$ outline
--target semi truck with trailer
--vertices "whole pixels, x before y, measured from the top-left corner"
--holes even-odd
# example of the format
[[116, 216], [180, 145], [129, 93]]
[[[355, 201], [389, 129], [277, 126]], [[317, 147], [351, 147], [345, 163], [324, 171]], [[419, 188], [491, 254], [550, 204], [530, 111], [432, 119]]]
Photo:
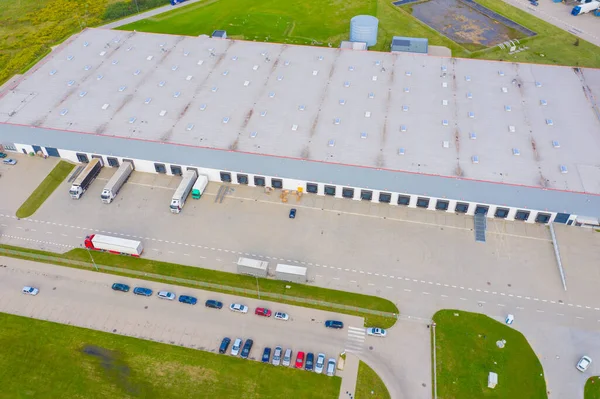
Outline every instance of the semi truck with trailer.
[[182, 180], [175, 192], [171, 200], [170, 209], [172, 213], [180, 213], [191, 190], [198, 176], [197, 172], [194, 170], [186, 170], [183, 174]]
[[204, 175], [199, 175], [192, 189], [192, 198], [195, 199], [200, 199], [208, 183], [208, 177]]
[[123, 254], [138, 257], [143, 253], [143, 244], [139, 241], [132, 240], [97, 234], [86, 236], [84, 244], [87, 249], [107, 252], [115, 254]]
[[114, 199], [132, 172], [133, 168], [132, 162], [124, 161], [113, 176], [110, 179], [104, 188], [101, 194], [101, 199], [103, 203], [110, 204]]
[[237, 272], [240, 274], [244, 274], [253, 276], [266, 278], [268, 273], [268, 262], [249, 258], [239, 257], [237, 264]]
[[575, 16], [587, 13], [593, 11], [598, 10], [600, 7], [600, 2], [596, 1], [591, 1], [589, 2], [584, 4], [580, 4], [576, 6], [572, 9], [571, 14]]
[[93, 158], [85, 167], [81, 173], [77, 177], [74, 181], [69, 191], [70, 195], [72, 199], [80, 199], [83, 194], [88, 188], [100, 172], [103, 166], [102, 160], [97, 158]]
[[307, 283], [307, 267], [296, 266], [283, 264], [277, 264], [275, 272], [275, 278], [279, 280], [300, 283]]

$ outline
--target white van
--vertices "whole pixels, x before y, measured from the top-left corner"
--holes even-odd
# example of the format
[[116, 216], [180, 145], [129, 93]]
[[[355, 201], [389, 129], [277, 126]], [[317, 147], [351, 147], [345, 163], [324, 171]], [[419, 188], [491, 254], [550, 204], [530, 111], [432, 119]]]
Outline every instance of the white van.
[[292, 355], [292, 350], [288, 348], [285, 352], [282, 364], [284, 366], [290, 366]]

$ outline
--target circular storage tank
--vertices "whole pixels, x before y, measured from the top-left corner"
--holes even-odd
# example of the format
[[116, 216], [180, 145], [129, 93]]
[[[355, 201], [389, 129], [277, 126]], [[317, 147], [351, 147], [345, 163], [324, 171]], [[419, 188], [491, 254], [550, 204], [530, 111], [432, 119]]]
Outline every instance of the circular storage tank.
[[368, 47], [374, 46], [377, 42], [378, 26], [378, 19], [373, 16], [367, 15], [360, 15], [352, 18], [350, 24], [350, 42], [366, 42]]

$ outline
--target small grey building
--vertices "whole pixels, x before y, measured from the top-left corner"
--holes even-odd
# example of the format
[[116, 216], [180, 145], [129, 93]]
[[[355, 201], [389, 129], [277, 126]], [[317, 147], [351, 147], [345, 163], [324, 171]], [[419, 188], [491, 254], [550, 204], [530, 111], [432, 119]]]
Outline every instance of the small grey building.
[[214, 30], [211, 36], [213, 38], [219, 38], [226, 39], [227, 37], [226, 31], [224, 30]]
[[428, 39], [424, 38], [412, 38], [408, 37], [394, 36], [392, 40], [391, 52], [405, 52], [427, 54], [428, 52]]

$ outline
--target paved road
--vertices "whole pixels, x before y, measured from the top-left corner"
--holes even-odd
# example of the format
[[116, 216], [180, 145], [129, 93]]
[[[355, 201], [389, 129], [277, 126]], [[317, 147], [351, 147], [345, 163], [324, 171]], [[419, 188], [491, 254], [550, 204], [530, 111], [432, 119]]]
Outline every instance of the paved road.
[[[106, 169], [81, 200], [73, 201], [67, 196], [68, 184], [63, 184], [31, 219], [19, 220], [13, 217], [18, 201], [0, 205], [0, 242], [62, 252], [79, 245], [86, 233], [99, 232], [144, 240], [146, 257], [233, 272], [239, 255], [267, 259], [272, 267], [277, 263], [288, 263], [308, 266], [311, 279], [315, 285], [383, 296], [398, 304], [403, 314], [417, 317], [401, 321], [382, 349], [378, 341], [371, 349], [362, 351], [360, 357], [379, 356], [369, 363], [399, 397], [427, 398], [429, 393], [430, 369], [428, 353], [429, 343], [427, 320], [439, 308], [455, 308], [482, 312], [500, 320], [509, 312], [517, 317], [515, 327], [523, 330], [542, 359], [550, 389], [557, 397], [575, 397], [583, 387], [569, 374], [582, 350], [600, 356], [600, 340], [582, 339], [595, 333], [600, 315], [596, 286], [600, 276], [600, 247], [597, 234], [590, 230], [557, 226], [557, 233], [566, 270], [569, 291], [563, 293], [547, 227], [490, 220], [487, 244], [474, 243], [471, 218], [451, 214], [305, 195], [298, 204], [294, 199], [283, 205], [276, 194], [267, 195], [259, 189], [235, 186], [235, 191], [221, 203], [214, 201], [219, 185], [212, 182], [201, 201], [190, 200], [180, 215], [169, 214], [168, 203], [180, 178], [135, 173], [112, 205], [100, 204], [99, 195], [105, 182], [115, 170]], [[22, 198], [35, 187], [39, 173], [31, 172], [31, 181], [22, 179], [15, 168], [0, 180], [0, 190], [10, 189], [14, 196]], [[44, 160], [24, 159], [17, 166], [28, 170], [44, 166]], [[550, 325], [570, 333], [571, 339], [543, 332]], [[299, 208], [296, 220], [286, 218], [290, 205]], [[560, 363], [553, 360], [558, 347], [562, 350]]]
[[160, 14], [176, 9], [181, 8], [203, 0], [188, 0], [183, 3], [173, 6], [169, 4], [162, 7], [156, 8], [133, 16], [101, 26], [102, 28], [113, 29], [125, 25]]

